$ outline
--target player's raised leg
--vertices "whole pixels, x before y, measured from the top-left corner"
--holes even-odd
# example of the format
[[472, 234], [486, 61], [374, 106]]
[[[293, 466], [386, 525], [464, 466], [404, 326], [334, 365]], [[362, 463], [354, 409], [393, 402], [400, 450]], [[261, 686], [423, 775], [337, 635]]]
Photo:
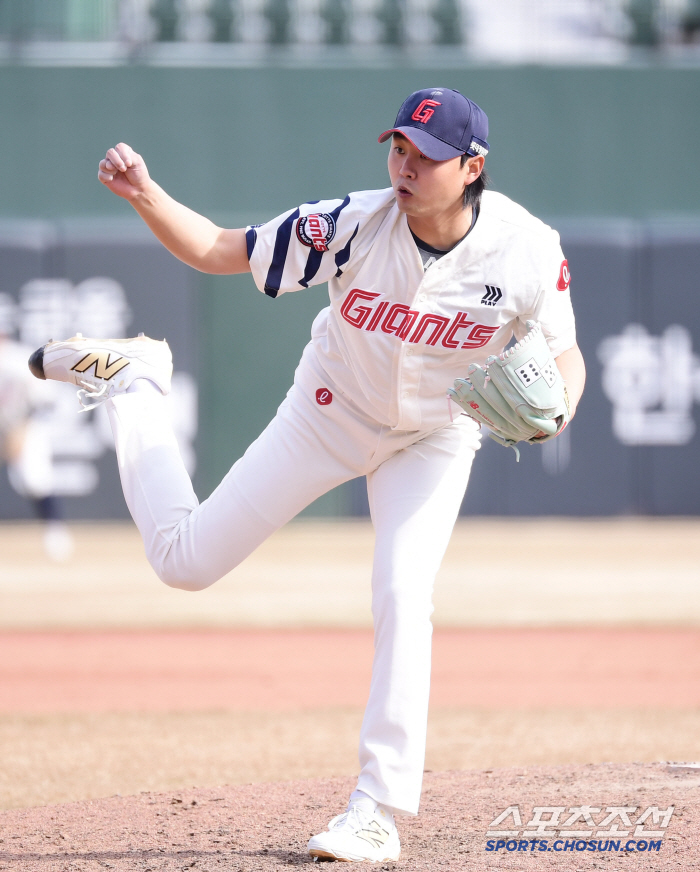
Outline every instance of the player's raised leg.
[[[87, 406], [106, 399], [125, 499], [144, 542], [147, 558], [162, 581], [172, 586], [194, 591], [211, 585], [245, 559], [262, 541], [324, 492], [366, 471], [367, 451], [361, 446], [376, 444], [378, 428], [336, 397], [331, 405], [318, 406], [314, 398], [318, 375], [306, 373], [314, 389], [293, 386], [272, 422], [235, 465], [207, 501], [199, 504], [178, 449], [164, 395], [169, 389], [172, 364], [167, 344], [141, 337], [131, 340], [100, 341], [80, 338], [49, 344], [32, 355], [30, 366], [36, 375], [81, 385], [81, 399]], [[359, 447], [338, 451], [345, 440]], [[308, 354], [301, 369], [309, 367]]]

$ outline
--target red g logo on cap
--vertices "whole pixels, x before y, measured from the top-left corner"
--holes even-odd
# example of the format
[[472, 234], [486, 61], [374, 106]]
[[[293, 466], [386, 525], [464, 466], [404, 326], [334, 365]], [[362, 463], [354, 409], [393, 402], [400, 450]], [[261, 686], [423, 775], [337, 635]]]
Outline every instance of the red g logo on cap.
[[324, 388], [319, 388], [316, 392], [316, 400], [318, 404], [323, 406], [331, 403], [333, 398], [332, 394], [328, 389]]
[[571, 277], [567, 259], [561, 263], [559, 278], [557, 284], [557, 289], [560, 291], [565, 291], [569, 288]]
[[436, 107], [442, 105], [442, 104], [436, 101], [428, 99], [424, 99], [419, 105], [413, 113], [411, 117], [414, 120], [426, 124], [434, 113], [435, 109], [429, 107]]

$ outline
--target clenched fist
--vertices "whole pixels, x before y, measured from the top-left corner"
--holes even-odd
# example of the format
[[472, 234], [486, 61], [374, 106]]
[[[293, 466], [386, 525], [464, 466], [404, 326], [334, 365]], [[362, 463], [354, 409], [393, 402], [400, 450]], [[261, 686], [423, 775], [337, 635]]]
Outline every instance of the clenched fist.
[[105, 157], [99, 162], [98, 179], [115, 194], [127, 200], [132, 200], [140, 194], [144, 192], [151, 181], [146, 165], [142, 157], [138, 154], [128, 145], [120, 142], [118, 145], [108, 150]]

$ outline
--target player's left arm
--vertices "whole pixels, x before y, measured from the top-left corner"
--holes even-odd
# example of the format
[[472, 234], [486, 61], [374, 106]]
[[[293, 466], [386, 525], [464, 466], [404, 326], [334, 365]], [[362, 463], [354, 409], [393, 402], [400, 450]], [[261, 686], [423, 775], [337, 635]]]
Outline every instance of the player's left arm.
[[560, 373], [566, 385], [571, 409], [571, 418], [573, 418], [579, 401], [582, 395], [585, 383], [586, 375], [585, 363], [581, 352], [577, 344], [557, 356], [555, 360]]
[[521, 320], [520, 334], [527, 319], [531, 319], [540, 323], [557, 366], [566, 387], [570, 409], [570, 420], [574, 415], [584, 389], [586, 374], [584, 359], [576, 341], [575, 321], [570, 291], [571, 273], [560, 244], [559, 235], [551, 230], [542, 241], [539, 256], [540, 289], [531, 312]]

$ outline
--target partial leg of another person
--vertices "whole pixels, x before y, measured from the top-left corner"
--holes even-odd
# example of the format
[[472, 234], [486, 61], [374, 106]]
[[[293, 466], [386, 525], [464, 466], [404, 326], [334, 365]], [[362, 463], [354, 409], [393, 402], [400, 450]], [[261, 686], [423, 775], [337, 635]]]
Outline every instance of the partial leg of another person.
[[49, 428], [44, 421], [30, 417], [12, 432], [10, 442], [10, 456], [8, 462], [8, 476], [14, 490], [31, 501], [36, 515], [44, 524], [43, 537], [44, 551], [50, 559], [59, 562], [67, 561], [74, 552], [74, 542], [70, 531], [64, 521], [61, 500], [55, 493], [53, 466], [53, 453]]

